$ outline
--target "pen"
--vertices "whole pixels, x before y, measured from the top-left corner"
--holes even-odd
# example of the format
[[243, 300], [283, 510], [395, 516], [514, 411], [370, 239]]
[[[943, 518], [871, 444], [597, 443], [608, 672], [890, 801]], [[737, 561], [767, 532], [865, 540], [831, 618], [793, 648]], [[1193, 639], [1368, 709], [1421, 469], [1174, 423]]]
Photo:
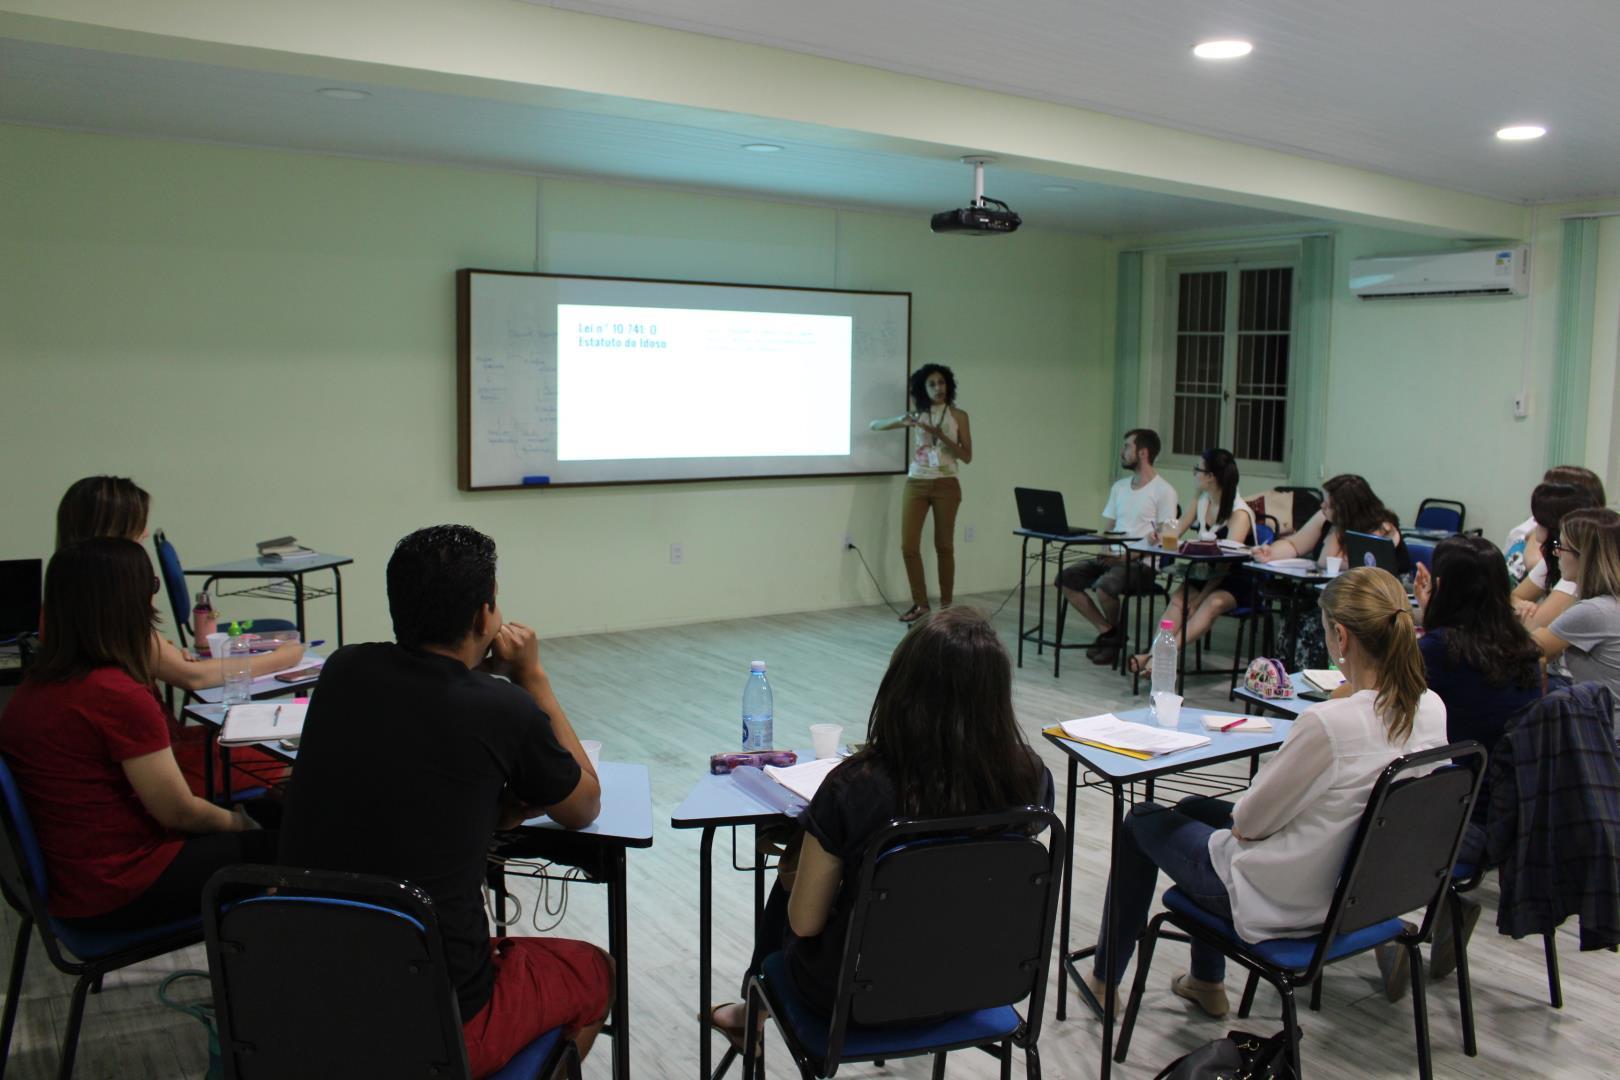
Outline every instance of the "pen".
[[277, 705], [273, 714], [271, 727], [274, 728], [279, 722], [279, 717], [283, 706]]
[[1222, 726], [1219, 731], [1224, 733], [1247, 722], [1249, 718], [1245, 716], [1230, 722]]
[[308, 643], [305, 647], [310, 648], [321, 646], [326, 643], [325, 639], [319, 639]]

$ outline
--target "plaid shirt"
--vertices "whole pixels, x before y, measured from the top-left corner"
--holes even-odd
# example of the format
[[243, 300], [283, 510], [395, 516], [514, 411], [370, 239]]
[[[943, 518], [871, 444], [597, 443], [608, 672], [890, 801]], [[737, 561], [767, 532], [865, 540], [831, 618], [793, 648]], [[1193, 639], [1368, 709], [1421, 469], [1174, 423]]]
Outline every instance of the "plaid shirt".
[[1614, 738], [1611, 692], [1601, 684], [1589, 682], [1550, 693], [1512, 722], [1490, 760], [1491, 802], [1487, 826], [1487, 863], [1500, 866], [1499, 931], [1517, 938], [1550, 932], [1571, 915], [1579, 915], [1581, 950], [1604, 948], [1620, 943], [1620, 759]]

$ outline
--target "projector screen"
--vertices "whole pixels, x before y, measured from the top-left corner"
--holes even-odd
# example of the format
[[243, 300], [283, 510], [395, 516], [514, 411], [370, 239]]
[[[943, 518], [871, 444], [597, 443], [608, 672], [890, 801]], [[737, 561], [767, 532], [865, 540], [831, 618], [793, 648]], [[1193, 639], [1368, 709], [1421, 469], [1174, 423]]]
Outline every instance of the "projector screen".
[[870, 432], [869, 420], [904, 411], [909, 363], [910, 294], [839, 291], [463, 270], [457, 274], [461, 486], [464, 490], [786, 476], [867, 475], [905, 471], [905, 432]]

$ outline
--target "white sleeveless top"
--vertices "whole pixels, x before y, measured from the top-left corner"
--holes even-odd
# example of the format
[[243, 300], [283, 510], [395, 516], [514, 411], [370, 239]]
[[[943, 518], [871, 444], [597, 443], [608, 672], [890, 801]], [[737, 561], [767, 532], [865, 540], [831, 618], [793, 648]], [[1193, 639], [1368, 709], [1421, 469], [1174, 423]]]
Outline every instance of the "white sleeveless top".
[[[1224, 525], [1230, 525], [1230, 519], [1225, 522], [1215, 522], [1210, 520], [1219, 509], [1218, 503], [1212, 499], [1208, 492], [1199, 492], [1194, 523], [1198, 530], [1200, 540], [1216, 540], [1217, 529]], [[1250, 518], [1249, 543], [1256, 543], [1252, 509], [1239, 491], [1235, 492], [1231, 514], [1235, 516], [1241, 512]]]
[[[911, 432], [912, 455], [908, 473], [908, 478], [929, 479], [955, 478], [958, 471], [958, 461], [952, 449], [919, 427], [912, 427]], [[952, 442], [958, 442], [958, 425], [952, 409], [945, 405], [943, 421], [940, 419], [938, 411], [931, 409], [924, 419], [940, 429]]]

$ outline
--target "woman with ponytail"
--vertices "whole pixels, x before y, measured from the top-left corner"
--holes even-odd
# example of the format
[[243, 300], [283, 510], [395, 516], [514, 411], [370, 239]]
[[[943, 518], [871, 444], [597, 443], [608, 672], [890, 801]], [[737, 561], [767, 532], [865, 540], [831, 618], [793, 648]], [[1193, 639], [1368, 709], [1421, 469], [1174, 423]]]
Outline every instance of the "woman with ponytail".
[[[1282, 746], [1236, 803], [1194, 796], [1172, 807], [1139, 803], [1126, 819], [1107, 903], [1118, 903], [1115, 939], [1099, 939], [1093, 967], [1084, 980], [1095, 995], [1120, 982], [1153, 903], [1160, 868], [1199, 905], [1232, 922], [1247, 942], [1308, 935], [1320, 930], [1359, 819], [1380, 773], [1396, 757], [1446, 744], [1446, 712], [1438, 696], [1428, 690], [1407, 594], [1395, 578], [1383, 570], [1363, 566], [1332, 580], [1320, 599], [1324, 637], [1352, 692], [1346, 697], [1315, 704], [1298, 717]], [[1216, 1018], [1228, 1012], [1223, 955], [1194, 942], [1190, 974], [1174, 978], [1171, 989]]]

